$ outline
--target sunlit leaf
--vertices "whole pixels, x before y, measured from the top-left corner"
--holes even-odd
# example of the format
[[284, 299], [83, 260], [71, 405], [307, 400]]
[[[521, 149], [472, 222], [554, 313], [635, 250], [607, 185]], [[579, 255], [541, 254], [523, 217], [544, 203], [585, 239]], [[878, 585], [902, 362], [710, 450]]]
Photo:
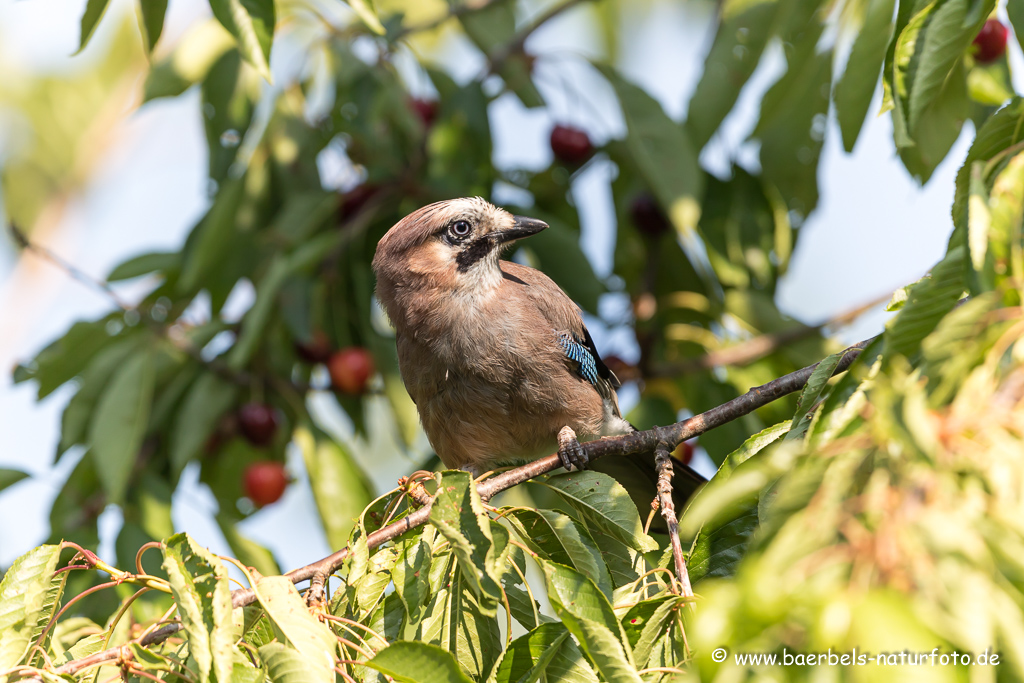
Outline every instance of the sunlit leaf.
[[210, 0], [210, 7], [215, 17], [237, 41], [241, 53], [266, 79], [270, 80], [270, 55], [276, 19], [273, 0]]

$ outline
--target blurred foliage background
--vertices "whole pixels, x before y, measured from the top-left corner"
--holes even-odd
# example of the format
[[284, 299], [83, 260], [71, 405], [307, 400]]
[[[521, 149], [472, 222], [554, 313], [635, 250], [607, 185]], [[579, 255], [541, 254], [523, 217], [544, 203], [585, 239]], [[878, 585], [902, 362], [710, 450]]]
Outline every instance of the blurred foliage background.
[[[377, 241], [402, 215], [435, 200], [474, 194], [549, 223], [550, 229], [524, 243], [512, 258], [544, 270], [572, 297], [606, 338], [629, 338], [610, 362], [637, 398], [627, 418], [642, 429], [698, 413], [842, 348], [822, 328], [790, 319], [779, 310], [776, 293], [819, 201], [819, 161], [828, 134], [853, 150], [881, 83], [881, 110], [893, 123], [893, 147], [910, 177], [926, 184], [967, 126], [981, 131], [957, 180], [950, 248], [929, 278], [900, 292], [891, 307], [903, 310], [852, 373], [813, 395], [779, 401], [701, 437], [702, 453], [723, 470], [684, 516], [697, 590], [708, 589], [689, 644], [771, 649], [850, 642], [890, 609], [929, 637], [964, 646], [1020, 646], [1021, 595], [1015, 553], [990, 546], [1021, 533], [1012, 516], [1020, 492], [1001, 488], [996, 455], [1019, 436], [1016, 411], [994, 417], [969, 412], [1003, 397], [1014, 407], [1021, 257], [1020, 110], [1005, 53], [982, 58], [972, 41], [995, 12], [1024, 28], [1020, 0], [997, 8], [995, 0], [690, 2], [707, 21], [706, 54], [682, 117], [618, 69], [624, 24], [642, 3], [611, 0], [532, 3], [524, 0], [296, 2], [210, 0], [210, 16], [195, 18], [170, 41], [162, 34], [167, 3], [143, 0], [129, 12], [89, 0], [81, 18], [80, 50], [103, 30], [109, 36], [73, 74], [13, 74], [0, 85], [3, 138], [0, 177], [7, 216], [31, 240], [43, 239], [89, 182], [121, 119], [156, 102], [195, 94], [208, 148], [207, 206], [181, 245], [133, 257], [85, 285], [104, 291], [110, 312], [77, 323], [13, 372], [14, 382], [34, 382], [40, 401], [63, 386], [68, 395], [55, 460], [75, 459], [50, 514], [50, 543], [66, 539], [95, 549], [105, 511], [121, 512], [112, 561], [128, 567], [140, 546], [176, 532], [171, 501], [184, 475], [199, 479], [217, 503], [212, 519], [235, 557], [269, 575], [285, 569], [239, 526], [266, 502], [249, 481], [253, 467], [302, 461], [328, 546], [344, 547], [362, 510], [380, 493], [367, 463], [398, 461], [406, 472], [437, 467], [397, 371], [393, 334], [374, 300], [370, 261]], [[496, 164], [493, 132], [498, 106], [544, 111], [552, 88], [577, 107], [607, 110], [619, 131], [590, 130], [555, 110], [550, 162], [541, 169]], [[957, 519], [978, 553], [928, 573], [892, 549], [871, 551], [886, 533], [918, 538], [911, 551], [941, 563], [951, 551], [932, 536], [947, 517], [914, 517], [911, 531], [889, 531], [887, 513], [899, 515], [901, 495], [945, 516], [975, 495], [992, 507], [1007, 498], [995, 521]], [[957, 619], [959, 604], [928, 597], [991, 564], [1003, 573], [976, 589], [1013, 605], [1012, 618], [993, 604], [985, 638], [930, 618]], [[768, 62], [779, 75], [761, 97], [751, 134], [725, 163], [710, 164], [706, 154], [758, 69]], [[567, 13], [581, 13], [599, 55], [531, 52], [533, 32]], [[602, 213], [613, 245], [610, 269], [595, 268], [580, 227], [586, 212]], [[103, 624], [124, 596], [107, 591], [79, 603], [78, 614]], [[583, 207], [580, 181], [596, 168], [605, 169], [606, 206]], [[534, 488], [510, 494], [505, 503], [548, 507], [551, 495]], [[992, 443], [971, 442], [985, 455], [960, 457], [955, 434], [983, 432]], [[748, 348], [763, 341], [762, 351], [713, 362], [716, 353]], [[73, 573], [68, 590], [78, 594], [98, 578]], [[714, 677], [717, 664], [700, 658], [694, 671]], [[493, 663], [477, 660], [467, 671], [481, 679]], [[690, 654], [658, 651], [664, 662], [677, 665]], [[0, 485], [16, 485], [22, 475], [4, 469]], [[950, 314], [965, 290], [978, 298]], [[164, 611], [158, 597], [143, 621]]]

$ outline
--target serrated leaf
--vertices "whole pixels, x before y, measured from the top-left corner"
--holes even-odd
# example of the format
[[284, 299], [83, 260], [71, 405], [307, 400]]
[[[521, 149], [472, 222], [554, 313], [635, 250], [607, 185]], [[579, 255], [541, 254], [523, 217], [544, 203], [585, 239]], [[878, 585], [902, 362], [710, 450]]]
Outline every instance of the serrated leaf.
[[507, 649], [497, 669], [495, 677], [496, 683], [530, 683], [541, 680], [551, 683], [597, 683], [598, 679], [563, 624], [550, 623], [542, 625], [513, 641]]
[[271, 642], [258, 648], [260, 657], [266, 666], [267, 677], [274, 683], [322, 683], [327, 680], [334, 680], [326, 678], [309, 665], [305, 657], [297, 649], [278, 642]]
[[90, 456], [93, 460], [101, 483], [110, 500], [117, 503], [122, 500], [146, 432], [154, 388], [155, 376], [152, 353], [146, 349], [130, 357], [120, 369], [115, 372], [97, 405], [89, 432]]
[[177, 534], [167, 539], [163, 546], [164, 559], [163, 567], [167, 574], [189, 644], [189, 655], [195, 663], [202, 683], [214, 680], [222, 683], [231, 680], [235, 636], [233, 624], [231, 593], [227, 571], [220, 559], [208, 550], [200, 546], [186, 534]]
[[952, 209], [953, 222], [956, 227], [967, 227], [967, 213], [971, 170], [975, 162], [987, 162], [998, 156], [1005, 150], [1024, 140], [1024, 100], [1018, 97], [988, 118], [984, 125], [979, 129], [968, 153], [966, 160], [957, 173], [955, 196]]
[[443, 472], [430, 513], [430, 521], [450, 543], [469, 587], [480, 602], [480, 607], [488, 616], [494, 616], [497, 605], [501, 598], [499, 557], [490, 521], [468, 472]]
[[675, 618], [684, 601], [679, 596], [669, 596], [641, 602], [629, 610], [622, 620], [624, 630], [631, 645], [634, 659], [639, 667], [646, 669], [657, 640], [665, 634], [667, 622]]
[[279, 639], [284, 640], [299, 652], [305, 661], [307, 667], [315, 676], [314, 680], [326, 682], [334, 680], [334, 653], [336, 646], [336, 639], [328, 628], [311, 615], [292, 582], [282, 576], [260, 578], [254, 587], [261, 606], [264, 608]]
[[612, 478], [597, 472], [587, 470], [576, 472], [552, 476], [537, 482], [554, 490], [579, 512], [582, 519], [594, 533], [606, 533], [637, 551], [646, 552], [658, 549], [658, 543], [645, 533], [635, 505], [626, 490]]
[[370, 667], [402, 683], [472, 683], [471, 679], [465, 674], [451, 654], [434, 645], [417, 642], [398, 641], [383, 650], [366, 664]]
[[805, 435], [810, 425], [812, 408], [816, 405], [840, 361], [845, 355], [845, 351], [830, 355], [818, 363], [804, 387], [798, 399], [796, 411], [784, 439], [789, 440], [800, 439]]
[[429, 576], [432, 556], [430, 545], [419, 536], [405, 541], [402, 545], [393, 572], [395, 589], [412, 624], [418, 622], [422, 614], [422, 610], [430, 595]]
[[931, 274], [913, 287], [909, 294], [909, 298], [896, 317], [887, 324], [884, 336], [886, 346], [885, 355], [900, 354], [908, 357], [917, 352], [922, 339], [932, 331], [941, 318], [953, 308], [966, 288], [964, 280], [964, 266], [965, 250], [963, 246], [954, 246], [932, 270]]
[[30, 656], [30, 648], [52, 615], [56, 604], [53, 589], [55, 584], [63, 585], [66, 575], [52, 576], [59, 560], [61, 548], [56, 545], [43, 545], [32, 550], [19, 557], [6, 572], [0, 584], [0, 672], [25, 662]]
[[451, 561], [451, 554], [446, 559], [435, 556], [432, 563], [430, 579], [432, 594], [416, 632], [416, 639], [426, 643], [436, 644], [454, 655], [463, 668], [473, 676], [481, 679], [487, 675], [501, 650], [501, 637], [496, 618], [485, 614], [469, 586], [458, 563]]
[[606, 680], [627, 683], [640, 683], [642, 679], [638, 675], [630, 653], [625, 646], [626, 640], [625, 635], [609, 601], [590, 579], [567, 567], [542, 560], [550, 602], [565, 626], [579, 642], [583, 650]]
[[221, 24], [238, 42], [239, 50], [243, 57], [253, 65], [261, 75], [269, 81], [271, 77], [269, 63], [276, 20], [273, 0], [210, 0], [210, 7], [215, 17]]
[[846, 152], [852, 152], [861, 130], [875, 91], [879, 76], [893, 32], [893, 13], [896, 0], [868, 0], [864, 22], [854, 42], [842, 77], [836, 87], [834, 96], [836, 108], [836, 114]]
[[695, 230], [699, 217], [704, 188], [704, 177], [699, 165], [696, 151], [683, 127], [669, 118], [659, 103], [642, 89], [624, 79], [609, 67], [598, 67], [615, 89], [627, 126], [627, 145], [644, 179], [668, 214], [680, 234]]
[[557, 563], [573, 567], [584, 575], [591, 577], [606, 595], [611, 596], [613, 588], [610, 576], [599, 549], [585, 528], [568, 516], [553, 510], [539, 510], [519, 509], [506, 516], [532, 550], [541, 554], [544, 558]]
[[969, 190], [967, 223], [968, 227], [968, 246], [972, 265], [976, 271], [981, 271], [985, 265], [991, 219], [988, 191], [983, 180], [983, 163], [974, 161], [971, 171]]

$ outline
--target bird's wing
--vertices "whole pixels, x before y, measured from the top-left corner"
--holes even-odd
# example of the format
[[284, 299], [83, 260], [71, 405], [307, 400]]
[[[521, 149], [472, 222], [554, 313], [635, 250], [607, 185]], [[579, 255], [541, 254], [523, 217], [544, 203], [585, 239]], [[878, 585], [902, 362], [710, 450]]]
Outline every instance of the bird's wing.
[[594, 386], [602, 398], [611, 400], [617, 409], [615, 390], [622, 384], [600, 357], [593, 340], [584, 323], [580, 309], [550, 278], [538, 270], [510, 262], [502, 261], [501, 268], [507, 279], [524, 287], [542, 315], [546, 318], [553, 331], [553, 342], [560, 345], [566, 358], [576, 374]]

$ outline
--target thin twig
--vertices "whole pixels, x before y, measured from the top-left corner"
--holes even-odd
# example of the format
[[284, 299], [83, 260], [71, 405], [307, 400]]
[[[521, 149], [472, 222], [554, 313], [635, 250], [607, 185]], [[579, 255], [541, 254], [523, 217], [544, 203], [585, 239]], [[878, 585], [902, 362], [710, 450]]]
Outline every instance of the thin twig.
[[678, 527], [678, 520], [675, 510], [672, 492], [673, 465], [671, 456], [666, 444], [661, 444], [655, 451], [655, 462], [658, 474], [657, 491], [657, 500], [663, 517], [667, 525], [676, 573], [676, 579], [680, 586], [680, 595], [687, 598], [692, 598], [693, 594], [680, 541]]
[[[591, 459], [614, 455], [625, 455], [653, 451], [658, 448], [675, 448], [679, 443], [739, 418], [781, 397], [801, 390], [819, 363], [811, 365], [750, 390], [745, 394], [707, 411], [672, 425], [615, 437], [609, 437], [581, 444]], [[520, 467], [500, 473], [476, 486], [479, 494], [485, 502], [500, 492], [526, 481], [561, 468], [561, 460], [557, 454], [552, 454]], [[431, 508], [428, 504], [405, 517], [368, 535], [366, 541], [368, 548], [372, 550], [428, 522]], [[319, 576], [328, 576], [342, 566], [350, 552], [347, 546], [318, 561], [288, 572], [284, 576], [295, 584]], [[119, 657], [115, 647], [66, 664], [55, 670], [59, 674], [73, 673]], [[833, 374], [846, 371], [873, 338], [847, 348]], [[181, 629], [181, 624], [169, 624], [136, 641], [143, 646], [160, 642]], [[232, 591], [232, 607], [242, 607], [255, 603], [257, 596], [251, 588]]]

